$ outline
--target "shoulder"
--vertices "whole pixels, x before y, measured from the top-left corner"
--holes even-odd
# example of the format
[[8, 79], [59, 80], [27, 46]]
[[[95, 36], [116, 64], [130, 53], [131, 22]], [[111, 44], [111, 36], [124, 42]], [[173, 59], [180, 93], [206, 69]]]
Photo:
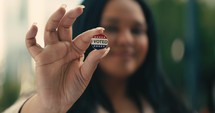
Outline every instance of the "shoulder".
[[142, 107], [144, 111], [142, 112], [145, 113], [155, 113], [153, 108], [149, 103], [148, 101], [145, 100], [147, 99], [141, 98], [142, 103]]
[[96, 108], [97, 113], [110, 113], [104, 109], [101, 105], [97, 105], [97, 110]]

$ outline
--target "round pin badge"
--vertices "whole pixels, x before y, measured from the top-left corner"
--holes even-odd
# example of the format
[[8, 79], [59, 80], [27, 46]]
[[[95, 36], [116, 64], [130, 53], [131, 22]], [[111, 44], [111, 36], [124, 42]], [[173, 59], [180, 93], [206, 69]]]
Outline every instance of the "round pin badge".
[[91, 46], [95, 49], [99, 50], [100, 49], [106, 48], [108, 44], [108, 40], [106, 36], [103, 34], [97, 34], [99, 35], [94, 35], [92, 39], [91, 38], [92, 43], [91, 41]]

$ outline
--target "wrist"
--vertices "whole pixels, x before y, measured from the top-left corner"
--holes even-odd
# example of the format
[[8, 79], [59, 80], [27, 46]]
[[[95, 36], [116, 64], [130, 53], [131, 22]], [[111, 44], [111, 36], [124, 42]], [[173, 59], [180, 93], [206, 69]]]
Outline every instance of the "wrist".
[[27, 100], [24, 104], [22, 108], [20, 113], [66, 113], [66, 111], [62, 111], [58, 109], [55, 107], [49, 106], [51, 105], [46, 105], [42, 104], [42, 103], [39, 98], [38, 95], [34, 95], [34, 96]]

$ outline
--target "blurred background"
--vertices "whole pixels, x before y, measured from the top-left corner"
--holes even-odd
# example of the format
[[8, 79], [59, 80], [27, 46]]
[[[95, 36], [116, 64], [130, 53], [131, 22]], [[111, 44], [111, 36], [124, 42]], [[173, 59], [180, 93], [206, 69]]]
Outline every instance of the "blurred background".
[[[215, 110], [215, 0], [145, 0], [151, 8], [155, 18], [159, 41], [158, 40], [161, 57], [162, 66], [169, 80], [172, 85], [190, 108], [201, 113], [215, 113], [214, 108]], [[67, 9], [70, 9], [78, 5], [83, 0], [0, 0], [0, 112], [1, 112], [15, 102], [19, 95], [26, 91], [34, 90], [34, 75], [33, 62], [25, 47], [24, 39], [26, 32], [33, 23], [36, 22], [39, 29], [37, 37], [39, 44], [43, 45], [43, 33], [44, 27], [48, 18], [51, 14], [54, 11], [62, 4], [67, 4]]]

